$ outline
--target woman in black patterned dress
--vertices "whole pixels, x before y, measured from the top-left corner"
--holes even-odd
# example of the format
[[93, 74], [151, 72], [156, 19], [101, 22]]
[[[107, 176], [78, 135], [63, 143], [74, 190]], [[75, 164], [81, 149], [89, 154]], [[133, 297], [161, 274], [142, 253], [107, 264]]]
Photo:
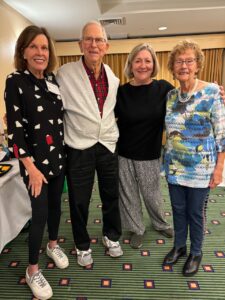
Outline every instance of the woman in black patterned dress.
[[49, 284], [42, 274], [38, 264], [39, 251], [41, 246], [45, 225], [48, 224], [48, 228], [49, 242], [46, 249], [47, 255], [52, 258], [58, 268], [66, 268], [69, 264], [68, 259], [57, 243], [58, 231], [60, 221], [61, 209], [61, 196], [63, 188], [64, 178], [65, 161], [63, 135], [63, 109], [61, 97], [55, 77], [52, 72], [56, 64], [56, 57], [54, 51], [54, 47], [49, 35], [45, 28], [41, 28], [34, 26], [27, 26], [20, 35], [17, 41], [15, 52], [15, 67], [16, 71], [8, 76], [6, 81], [5, 98], [7, 117], [9, 149], [19, 161], [21, 174], [28, 190], [31, 202], [32, 212], [32, 220], [29, 235], [29, 265], [26, 271], [26, 280], [34, 295], [39, 299], [48, 299], [53, 295], [52, 290]]

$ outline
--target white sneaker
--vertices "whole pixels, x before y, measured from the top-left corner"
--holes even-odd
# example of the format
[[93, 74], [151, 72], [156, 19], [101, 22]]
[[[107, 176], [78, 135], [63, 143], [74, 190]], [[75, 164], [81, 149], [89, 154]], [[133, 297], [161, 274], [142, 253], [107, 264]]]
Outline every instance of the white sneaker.
[[89, 249], [85, 251], [80, 250], [76, 248], [77, 258], [77, 262], [80, 266], [84, 266], [91, 265], [93, 262], [92, 256], [91, 255], [92, 251], [93, 250]]
[[39, 270], [31, 276], [29, 276], [28, 269], [27, 267], [26, 272], [26, 281], [32, 292], [35, 297], [41, 300], [43, 300], [50, 299], [53, 295], [52, 289], [48, 282], [45, 278], [42, 273], [42, 270]]
[[114, 242], [114, 241], [109, 240], [106, 236], [103, 236], [102, 239], [102, 241], [105, 247], [108, 248], [109, 255], [112, 257], [119, 257], [123, 255], [123, 252], [121, 247], [119, 241]]
[[69, 261], [67, 257], [63, 251], [63, 249], [58, 245], [56, 245], [53, 249], [49, 248], [49, 244], [47, 244], [46, 251], [47, 255], [52, 259], [58, 268], [63, 269], [68, 267], [69, 265]]

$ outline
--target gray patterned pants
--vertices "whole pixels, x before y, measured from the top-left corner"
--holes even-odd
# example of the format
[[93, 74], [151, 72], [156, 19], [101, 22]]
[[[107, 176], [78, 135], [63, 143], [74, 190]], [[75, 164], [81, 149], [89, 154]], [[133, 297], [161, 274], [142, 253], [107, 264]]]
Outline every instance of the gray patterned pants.
[[121, 219], [123, 229], [125, 229], [137, 234], [144, 234], [145, 226], [143, 222], [142, 203], [142, 198], [144, 202], [148, 213], [151, 219], [152, 225], [155, 230], [163, 230], [171, 227], [166, 221], [164, 216], [163, 201], [160, 189], [160, 163], [158, 159], [146, 161], [136, 161], [119, 156], [119, 200]]

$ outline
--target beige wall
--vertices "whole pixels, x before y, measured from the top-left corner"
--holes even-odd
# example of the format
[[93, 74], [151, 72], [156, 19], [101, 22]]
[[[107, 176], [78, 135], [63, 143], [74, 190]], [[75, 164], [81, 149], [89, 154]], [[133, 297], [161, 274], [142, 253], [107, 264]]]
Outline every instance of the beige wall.
[[14, 10], [12, 9], [1, 0], [0, 1], [0, 119], [4, 115], [5, 111], [4, 98], [4, 94], [5, 80], [7, 75], [14, 70], [13, 63], [13, 59], [15, 44], [18, 36], [23, 29], [27, 26], [31, 24], [30, 22]]

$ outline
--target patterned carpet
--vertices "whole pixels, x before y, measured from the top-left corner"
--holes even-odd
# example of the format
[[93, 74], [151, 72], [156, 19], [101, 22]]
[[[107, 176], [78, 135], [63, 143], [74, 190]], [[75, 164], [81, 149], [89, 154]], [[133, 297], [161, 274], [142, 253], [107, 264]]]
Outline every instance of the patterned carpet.
[[[79, 267], [76, 262], [76, 256], [73, 249], [73, 243], [71, 229], [67, 194], [63, 194], [63, 210], [61, 222], [59, 242], [69, 256], [70, 264], [69, 268], [65, 270], [58, 270], [44, 252], [47, 239], [46, 234], [40, 256], [40, 265], [53, 289], [54, 295], [52, 299], [87, 300], [94, 300], [103, 299], [112, 300], [116, 299], [127, 300], [152, 299], [156, 300], [165, 299], [190, 299], [194, 300], [203, 299], [225, 299], [225, 189], [220, 187], [211, 192], [207, 214], [207, 229], [203, 251], [204, 255], [199, 273], [193, 277], [187, 279], [181, 275], [182, 267], [186, 258], [182, 258], [172, 269], [163, 269], [161, 265], [164, 255], [172, 248], [172, 240], [162, 236], [151, 228], [150, 221], [144, 209], [144, 216], [147, 229], [143, 246], [140, 250], [134, 250], [129, 245], [129, 235], [126, 231], [121, 239], [124, 252], [124, 256], [115, 260], [108, 256], [101, 242], [101, 205], [97, 188], [97, 184], [95, 184], [90, 208], [89, 225], [93, 254], [94, 263], [91, 269]], [[27, 232], [23, 230], [17, 238], [6, 246], [0, 256], [0, 300], [34, 299], [25, 282], [24, 275], [27, 259]], [[162, 189], [165, 202], [165, 212], [168, 220], [172, 223], [171, 209], [169, 201], [166, 183], [162, 179]]]

